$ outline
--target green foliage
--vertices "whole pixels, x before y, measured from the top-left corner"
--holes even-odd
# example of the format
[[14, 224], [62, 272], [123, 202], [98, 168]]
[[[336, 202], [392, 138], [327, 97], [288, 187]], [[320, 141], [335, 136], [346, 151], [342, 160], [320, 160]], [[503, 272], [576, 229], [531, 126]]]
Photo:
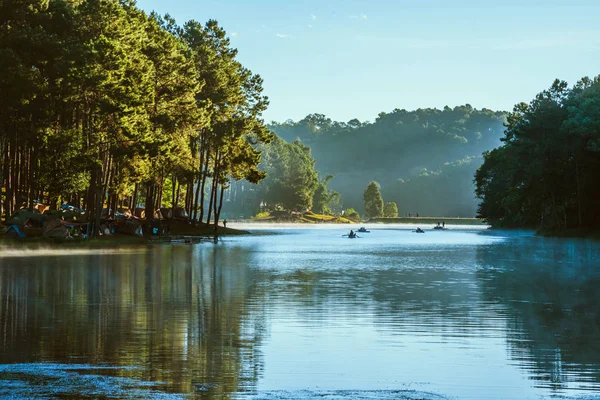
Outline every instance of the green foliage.
[[315, 162], [311, 155], [310, 148], [297, 141], [289, 144], [276, 136], [273, 142], [263, 147], [263, 158], [261, 166], [267, 174], [267, 178], [260, 186], [262, 201], [267, 204], [273, 209], [280, 208], [292, 211], [305, 211], [311, 209], [314, 195], [316, 190], [319, 185], [317, 172], [315, 170]]
[[600, 76], [593, 79], [585, 78], [570, 89], [564, 81], [556, 80], [550, 88], [537, 95], [529, 104], [521, 103], [515, 106], [507, 121], [504, 146], [484, 154], [484, 162], [475, 175], [476, 193], [480, 199], [479, 216], [496, 226], [540, 228], [546, 230], [563, 230], [575, 228], [600, 226], [600, 209], [596, 200], [600, 194], [597, 184], [600, 178], [600, 122]]
[[[380, 113], [374, 122], [362, 122], [355, 119], [345, 122], [334, 121], [321, 114], [309, 115], [302, 120], [271, 124], [270, 128], [285, 140], [292, 141], [298, 139], [312, 148], [313, 155], [317, 162], [317, 170], [321, 176], [333, 175], [337, 178], [330, 184], [331, 189], [339, 192], [346, 206], [363, 209], [362, 193], [365, 184], [374, 178], [382, 185], [383, 197], [397, 201], [402, 213], [415, 212], [420, 201], [427, 197], [437, 197], [424, 189], [426, 188], [404, 192], [401, 200], [398, 196], [397, 180], [414, 180], [425, 168], [428, 172], [446, 169], [445, 164], [469, 157], [480, 157], [471, 161], [476, 169], [482, 161], [481, 154], [500, 145], [506, 113], [483, 109], [476, 109], [468, 105], [442, 109], [428, 108], [411, 111], [396, 109], [387, 113]], [[476, 211], [476, 199], [470, 187], [466, 196], [453, 197], [458, 201], [439, 201], [439, 196], [434, 204], [428, 205], [426, 212], [433, 215], [474, 215]], [[453, 181], [445, 182], [446, 187], [456, 186], [462, 188], [471, 185], [472, 177], [466, 174], [452, 174]]]
[[339, 193], [329, 190], [328, 185], [330, 181], [334, 178], [332, 175], [328, 175], [323, 181], [319, 183], [314, 193], [313, 198], [313, 204], [312, 209], [315, 213], [320, 214], [332, 214], [332, 207], [336, 208], [336, 206], [339, 201], [340, 197]]
[[65, 193], [71, 193], [85, 190], [90, 179], [88, 171], [80, 166], [87, 161], [81, 155], [83, 148], [83, 144], [77, 131], [69, 130], [64, 131], [50, 132], [44, 137], [44, 145], [39, 151], [40, 162], [44, 165], [53, 166], [40, 175], [40, 182], [39, 183], [49, 188], [51, 196], [55, 197]]
[[355, 222], [360, 222], [361, 219], [359, 213], [355, 210], [353, 208], [349, 208], [345, 210], [344, 210], [343, 214], [346, 218]]
[[182, 37], [194, 52], [194, 61], [205, 85], [196, 98], [197, 102], [205, 106], [210, 117], [210, 123], [203, 131], [205, 135], [203, 145], [208, 152], [208, 157], [213, 159], [213, 171], [224, 182], [227, 175], [236, 180], [245, 179], [256, 184], [267, 175], [257, 168], [262, 156], [254, 145], [258, 143], [265, 144], [272, 140], [272, 136], [260, 117], [268, 105], [268, 98], [262, 94], [262, 78], [244, 67], [236, 60], [237, 50], [230, 47], [230, 43], [225, 31], [216, 20], [210, 20], [203, 26], [195, 21], [187, 22], [181, 32]]
[[4, 211], [9, 214], [24, 203], [39, 199], [53, 203], [59, 198], [70, 199], [99, 221], [101, 209], [110, 201], [113, 208], [127, 196], [136, 195], [129, 203], [137, 206], [139, 197], [145, 196], [147, 211], [172, 202], [173, 187], [184, 186], [179, 197], [189, 212], [199, 201], [190, 193], [197, 183], [213, 180], [209, 191], [218, 211], [230, 179], [258, 183], [266, 174], [257, 168], [262, 157], [258, 145], [271, 141], [271, 135], [260, 118], [269, 101], [262, 93], [262, 79], [240, 64], [224, 30], [213, 19], [203, 26], [191, 20], [181, 29], [170, 16], [147, 15], [131, 1], [107, 0], [72, 1], [54, 0], [0, 2], [0, 134], [1, 168], [4, 173]]
[[385, 204], [383, 212], [383, 216], [387, 218], [393, 218], [398, 217], [398, 210], [397, 206], [395, 202], [389, 202]]
[[364, 191], [363, 196], [365, 206], [366, 216], [369, 218], [377, 218], [383, 215], [384, 202], [380, 190], [380, 184], [372, 180]]

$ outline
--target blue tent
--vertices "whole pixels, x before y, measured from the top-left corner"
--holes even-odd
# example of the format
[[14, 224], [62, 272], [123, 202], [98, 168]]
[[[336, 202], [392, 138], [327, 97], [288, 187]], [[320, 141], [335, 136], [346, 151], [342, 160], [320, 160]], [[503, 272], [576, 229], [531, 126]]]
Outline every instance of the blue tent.
[[20, 229], [17, 225], [9, 225], [5, 232], [5, 236], [7, 237], [20, 238], [24, 238], [28, 236], [23, 232]]

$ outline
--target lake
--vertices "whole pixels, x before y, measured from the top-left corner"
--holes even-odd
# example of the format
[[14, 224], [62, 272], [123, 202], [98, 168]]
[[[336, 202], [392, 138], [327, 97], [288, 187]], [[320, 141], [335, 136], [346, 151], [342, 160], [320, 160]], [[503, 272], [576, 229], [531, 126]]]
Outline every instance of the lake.
[[58, 248], [2, 243], [0, 251], [0, 396], [18, 398], [112, 398], [290, 399], [295, 398], [351, 399], [491, 399], [600, 398], [600, 243], [586, 240], [540, 238], [529, 232], [510, 232], [454, 227], [446, 231], [411, 232], [415, 226], [375, 226], [355, 240], [342, 237], [350, 228], [335, 226], [231, 226], [252, 229], [253, 235], [223, 238], [218, 244], [133, 246], [112, 249]]

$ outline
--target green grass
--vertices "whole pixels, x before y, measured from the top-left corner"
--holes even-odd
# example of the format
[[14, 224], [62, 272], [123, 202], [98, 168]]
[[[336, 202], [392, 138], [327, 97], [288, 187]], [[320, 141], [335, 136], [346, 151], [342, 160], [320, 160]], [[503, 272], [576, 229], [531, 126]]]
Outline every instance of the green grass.
[[341, 223], [346, 224], [353, 223], [352, 221], [346, 218], [320, 214], [315, 214], [311, 212], [308, 212], [303, 215], [303, 219], [307, 220], [308, 222], [315, 223]]
[[273, 216], [267, 213], [262, 213], [256, 216], [252, 221], [255, 222], [289, 223], [335, 223], [348, 224], [355, 223], [347, 218], [321, 214], [316, 214], [311, 212], [307, 212], [303, 214], [293, 214], [286, 216], [278, 217], [280, 216]]

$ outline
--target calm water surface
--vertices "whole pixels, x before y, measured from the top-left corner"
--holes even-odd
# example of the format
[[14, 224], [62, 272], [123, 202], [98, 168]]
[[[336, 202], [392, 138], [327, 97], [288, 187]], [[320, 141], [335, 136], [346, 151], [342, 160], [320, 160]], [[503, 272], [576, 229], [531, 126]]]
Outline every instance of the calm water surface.
[[250, 236], [226, 238], [218, 244], [145, 246], [103, 250], [35, 248], [17, 249], [4, 246], [0, 249], [0, 396], [52, 398], [128, 398], [283, 399], [294, 398], [485, 399], [600, 398], [600, 243], [591, 241], [541, 238], [524, 233], [461, 229], [416, 234], [406, 227], [377, 228], [355, 240], [344, 238], [345, 228], [328, 227], [319, 229], [259, 229]]

